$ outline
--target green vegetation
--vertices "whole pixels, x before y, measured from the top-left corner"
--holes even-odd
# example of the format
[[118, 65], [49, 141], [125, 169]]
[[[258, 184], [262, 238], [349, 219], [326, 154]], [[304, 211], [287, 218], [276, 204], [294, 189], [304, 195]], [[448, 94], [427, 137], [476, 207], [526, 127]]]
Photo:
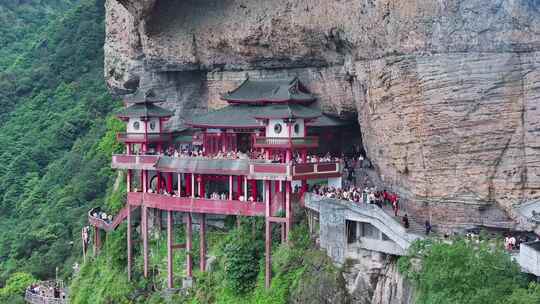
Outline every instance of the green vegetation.
[[[104, 0], [64, 1], [7, 1], [0, 1], [0, 96], [2, 107], [0, 111], [0, 156], [2, 160], [0, 168], [0, 286], [9, 287], [12, 280], [21, 281], [21, 275], [12, 276], [16, 272], [29, 273], [39, 279], [54, 278], [56, 266], [65, 278], [81, 255], [80, 230], [85, 223], [85, 214], [91, 207], [104, 204], [105, 191], [114, 180], [115, 176], [109, 165], [111, 152], [118, 147], [112, 144], [111, 133], [119, 128], [119, 123], [108, 116], [112, 109], [118, 106], [108, 94], [103, 80]], [[21, 299], [10, 298], [9, 303], [15, 303]]]
[[7, 281], [5, 286], [0, 289], [0, 303], [23, 303], [22, 299], [20, 295], [23, 294], [27, 287], [37, 281], [31, 274], [18, 272], [11, 275]]
[[445, 242], [427, 241], [417, 242], [411, 249], [411, 255], [399, 259], [400, 270], [414, 283], [417, 293], [417, 304], [463, 304], [524, 303], [540, 303], [540, 285], [532, 283], [528, 288], [526, 279], [520, 271], [519, 267], [500, 246], [487, 241], [483, 241], [478, 243], [459, 239], [450, 244]]

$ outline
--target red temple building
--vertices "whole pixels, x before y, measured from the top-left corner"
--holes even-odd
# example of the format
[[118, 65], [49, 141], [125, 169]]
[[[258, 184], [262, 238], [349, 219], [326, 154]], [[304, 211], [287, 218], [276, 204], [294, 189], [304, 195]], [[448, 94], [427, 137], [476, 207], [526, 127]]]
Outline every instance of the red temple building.
[[[153, 212], [166, 213], [168, 248], [168, 287], [173, 288], [173, 250], [181, 248], [187, 250], [187, 276], [192, 277], [192, 234], [193, 217], [198, 217], [200, 224], [200, 268], [203, 272], [206, 267], [206, 215], [226, 215], [264, 217], [266, 224], [266, 286], [270, 285], [271, 269], [271, 228], [273, 224], [281, 226], [283, 242], [288, 239], [294, 217], [292, 205], [299, 202], [298, 198], [307, 188], [309, 183], [325, 183], [341, 187], [342, 164], [339, 158], [322, 158], [314, 156], [339, 151], [338, 145], [326, 143], [339, 141], [344, 136], [340, 128], [344, 124], [340, 120], [324, 114], [314, 106], [316, 98], [306, 90], [298, 78], [283, 80], [252, 80], [248, 78], [236, 89], [221, 96], [229, 105], [196, 117], [187, 123], [193, 135], [186, 140], [185, 129], [175, 130], [165, 129], [166, 122], [174, 113], [156, 105], [159, 100], [152, 100], [148, 96], [142, 100], [130, 104], [118, 113], [118, 117], [127, 123], [126, 133], [118, 134], [118, 140], [127, 145], [125, 154], [113, 155], [111, 167], [127, 171], [127, 205], [113, 221], [101, 220], [91, 213], [89, 217], [91, 224], [96, 227], [95, 243], [98, 247], [100, 242], [98, 229], [111, 230], [127, 218], [128, 277], [131, 278], [132, 262], [132, 231], [133, 227], [132, 210], [141, 207], [140, 227], [145, 278], [149, 272], [148, 253], [148, 213]], [[173, 244], [173, 212], [183, 212], [186, 226], [186, 244]]]

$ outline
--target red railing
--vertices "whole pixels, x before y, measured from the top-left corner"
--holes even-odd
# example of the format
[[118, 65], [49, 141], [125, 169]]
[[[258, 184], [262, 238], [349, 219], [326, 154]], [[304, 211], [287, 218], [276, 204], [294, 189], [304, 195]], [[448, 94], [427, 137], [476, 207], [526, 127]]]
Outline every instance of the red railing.
[[126, 205], [125, 207], [121, 209], [112, 222], [109, 222], [104, 220], [100, 218], [94, 217], [93, 215], [96, 211], [97, 210], [93, 209], [88, 212], [88, 220], [90, 224], [91, 225], [97, 227], [106, 231], [111, 231], [117, 228], [119, 224], [123, 222], [126, 218], [128, 214], [128, 209]]
[[334, 161], [336, 162], [313, 163], [297, 164], [293, 166], [293, 176], [313, 175], [322, 174], [341, 174], [340, 161]]
[[318, 147], [319, 141], [317, 136], [310, 136], [298, 138], [288, 138], [268, 137], [264, 137], [256, 136], [254, 142], [254, 147], [257, 148], [314, 148]]
[[184, 197], [170, 196], [152, 193], [132, 192], [128, 194], [128, 203], [131, 205], [140, 205], [151, 208], [155, 208], [163, 210], [186, 212], [228, 215], [255, 216], [265, 216], [265, 204], [260, 202], [250, 202], [234, 200], [218, 200]]
[[154, 169], [155, 165], [159, 159], [160, 155], [130, 155], [121, 154], [117, 155], [112, 155], [112, 167], [118, 169]]

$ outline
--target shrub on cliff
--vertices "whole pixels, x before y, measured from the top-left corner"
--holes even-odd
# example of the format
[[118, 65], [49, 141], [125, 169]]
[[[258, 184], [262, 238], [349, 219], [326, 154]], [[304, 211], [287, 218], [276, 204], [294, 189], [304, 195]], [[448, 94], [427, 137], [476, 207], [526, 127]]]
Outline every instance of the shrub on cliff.
[[425, 304], [467, 303], [476, 304], [511, 303], [530, 303], [517, 301], [521, 296], [530, 295], [535, 296], [536, 289], [526, 290], [527, 281], [520, 271], [519, 267], [503, 249], [494, 248], [488, 242], [474, 243], [460, 239], [451, 243], [424, 241], [418, 242], [411, 247], [410, 256], [400, 258], [399, 262], [400, 270], [413, 282], [417, 292], [416, 304]]
[[22, 272], [18, 272], [11, 275], [7, 281], [5, 286], [0, 289], [0, 303], [23, 303], [23, 299], [22, 297], [27, 287], [37, 281], [31, 274], [26, 273]]

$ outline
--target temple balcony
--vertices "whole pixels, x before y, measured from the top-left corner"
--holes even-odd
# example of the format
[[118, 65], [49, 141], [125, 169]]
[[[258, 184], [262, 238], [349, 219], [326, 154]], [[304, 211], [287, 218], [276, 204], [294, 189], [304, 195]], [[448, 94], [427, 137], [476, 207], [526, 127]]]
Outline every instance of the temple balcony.
[[294, 180], [309, 179], [341, 177], [342, 171], [342, 166], [341, 161], [324, 162], [316, 163], [289, 164], [285, 163], [275, 163], [263, 160], [241, 159], [217, 159], [198, 157], [176, 157], [153, 155], [113, 155], [112, 160], [112, 167], [116, 169], [155, 170], [162, 172], [185, 173], [222, 175], [245, 176], [250, 179], [265, 180]]
[[153, 193], [131, 192], [127, 194], [129, 204], [133, 206], [141, 206], [163, 210], [185, 212], [212, 214], [225, 215], [256, 216], [264, 216], [266, 207], [264, 203], [260, 202], [253, 202], [234, 200], [206, 199], [202, 198], [182, 197], [165, 195]]
[[171, 140], [171, 133], [147, 133], [146, 135], [143, 133], [128, 133], [122, 132], [117, 134], [117, 141], [124, 143], [140, 143], [144, 142], [153, 143], [166, 142]]
[[305, 136], [307, 137], [295, 138], [289, 138], [267, 137], [255, 137], [254, 148], [273, 148], [292, 149], [317, 148], [319, 145], [319, 140], [317, 136]]

